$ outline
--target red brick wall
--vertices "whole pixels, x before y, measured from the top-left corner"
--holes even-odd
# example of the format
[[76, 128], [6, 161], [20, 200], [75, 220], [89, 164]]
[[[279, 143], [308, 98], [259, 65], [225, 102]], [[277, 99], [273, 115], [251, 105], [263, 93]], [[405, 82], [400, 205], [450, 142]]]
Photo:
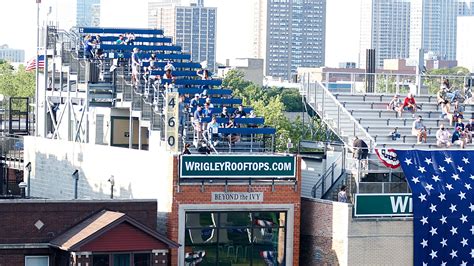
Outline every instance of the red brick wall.
[[[227, 204], [211, 202], [211, 192], [223, 192], [225, 187], [217, 185], [205, 186], [205, 192], [201, 192], [201, 185], [180, 185], [180, 192], [177, 192], [177, 186], [179, 166], [177, 156], [174, 160], [173, 179], [173, 199], [172, 212], [169, 217], [168, 222], [168, 237], [174, 241], [178, 241], [178, 213], [180, 204]], [[275, 186], [275, 192], [270, 185], [252, 185], [252, 192], [264, 192], [264, 202], [261, 204], [294, 204], [294, 224], [293, 261], [293, 265], [299, 265], [299, 251], [300, 245], [299, 241], [300, 231], [300, 215], [301, 201], [300, 197], [301, 187], [300, 188], [301, 173], [300, 169], [301, 161], [299, 157], [297, 160], [297, 175], [298, 185], [295, 192], [295, 185], [279, 185]], [[228, 185], [228, 191], [233, 192], [248, 192], [248, 185], [239, 186], [233, 185]], [[178, 249], [171, 250], [171, 265], [178, 265]], [[178, 244], [184, 245], [183, 242]]]
[[[113, 201], [59, 201], [37, 200], [11, 200], [11, 201], [0, 201], [0, 211], [1, 215], [0, 224], [1, 231], [0, 238], [0, 243], [4, 244], [23, 243], [43, 243], [48, 242], [81, 221], [93, 214], [102, 209], [107, 209], [125, 213], [151, 228], [156, 228], [157, 218], [157, 203], [154, 201], [123, 201], [119, 200]], [[43, 221], [44, 225], [39, 231], [34, 225], [39, 220]]]

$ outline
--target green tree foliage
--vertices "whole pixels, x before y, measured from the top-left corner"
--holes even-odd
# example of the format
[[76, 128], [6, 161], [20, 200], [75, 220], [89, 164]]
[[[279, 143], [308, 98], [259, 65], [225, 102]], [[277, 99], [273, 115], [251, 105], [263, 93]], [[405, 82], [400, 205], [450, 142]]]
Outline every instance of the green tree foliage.
[[465, 77], [470, 75], [470, 71], [466, 68], [457, 66], [453, 68], [445, 69], [447, 68], [441, 69], [434, 69], [429, 71], [426, 76], [424, 80], [424, 85], [428, 87], [430, 94], [436, 94], [440, 88], [441, 85], [444, 78], [449, 79], [451, 87], [455, 89], [461, 89], [463, 86]]
[[35, 72], [26, 72], [24, 67], [22, 64], [16, 71], [8, 62], [0, 60], [0, 93], [6, 96], [15, 97], [33, 97], [35, 89]]
[[324, 137], [322, 132], [317, 130], [316, 127], [320, 127], [321, 121], [314, 120], [309, 123], [303, 123], [299, 117], [292, 123], [284, 114], [285, 111], [295, 112], [302, 111], [303, 107], [301, 97], [297, 89], [274, 88], [263, 88], [251, 82], [244, 80], [244, 75], [241, 71], [235, 70], [230, 70], [224, 79], [223, 84], [224, 87], [232, 89], [234, 97], [243, 99], [243, 104], [247, 106], [252, 106], [257, 116], [261, 116], [265, 118], [265, 125], [270, 126], [275, 128], [277, 132], [275, 137], [276, 151], [286, 151], [288, 140], [295, 144], [291, 151], [295, 151], [300, 140], [305, 139], [313, 140], [318, 137]]

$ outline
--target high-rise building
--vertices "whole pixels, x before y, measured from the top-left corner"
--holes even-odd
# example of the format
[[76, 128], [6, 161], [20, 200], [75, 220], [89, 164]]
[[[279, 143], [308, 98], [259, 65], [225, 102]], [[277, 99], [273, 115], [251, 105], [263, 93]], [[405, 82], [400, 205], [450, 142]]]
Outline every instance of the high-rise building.
[[4, 44], [5, 45], [0, 45], [0, 60], [5, 60], [11, 63], [23, 63], [25, 60], [25, 52], [24, 50], [16, 49], [9, 48], [8, 45]]
[[296, 74], [297, 67], [318, 67], [324, 65], [325, 59], [325, 35], [326, 13], [326, 0], [255, 0], [254, 14], [253, 19], [254, 25], [253, 40], [253, 57], [264, 59], [265, 68], [264, 66], [265, 75], [287, 79], [291, 79], [292, 74]]
[[410, 20], [410, 0], [362, 0], [361, 5], [361, 14], [359, 62], [360, 67], [365, 68], [366, 62], [366, 49], [375, 49], [375, 62], [378, 67], [383, 66], [384, 59], [401, 58], [407, 58], [409, 54]]
[[76, 5], [76, 27], [83, 27], [98, 26], [100, 23], [100, 0], [77, 0]]
[[191, 54], [192, 61], [199, 62], [207, 61], [207, 66], [211, 71], [215, 71], [216, 53], [216, 21], [217, 9], [213, 7], [204, 7], [204, 0], [191, 1], [190, 6], [182, 6], [180, 0], [165, 0], [158, 2], [154, 1], [148, 3], [148, 26], [154, 28], [159, 28], [163, 29], [165, 35], [173, 37], [176, 44], [181, 46], [183, 51]]
[[470, 0], [445, 0], [441, 1], [437, 0], [411, 0], [411, 23], [410, 46], [410, 58], [416, 58], [418, 54], [417, 50], [422, 49], [426, 52], [431, 52], [439, 58], [437, 59], [452, 60], [456, 60], [457, 24], [457, 16], [470, 16], [474, 15], [474, 1]]
[[470, 72], [474, 72], [474, 51], [472, 47], [472, 37], [474, 26], [474, 16], [462, 16], [457, 18], [457, 52], [456, 54], [459, 67], [460, 66], [468, 68]]

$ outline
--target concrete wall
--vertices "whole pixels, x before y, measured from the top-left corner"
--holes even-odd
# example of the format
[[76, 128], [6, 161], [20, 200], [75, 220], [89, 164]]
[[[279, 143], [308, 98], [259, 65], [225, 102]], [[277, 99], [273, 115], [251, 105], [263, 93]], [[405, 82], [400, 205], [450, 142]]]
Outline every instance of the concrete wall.
[[115, 180], [114, 193], [114, 198], [127, 199], [158, 199], [158, 213], [167, 213], [171, 212], [172, 191], [173, 157], [163, 152], [157, 152], [134, 150], [123, 148], [100, 145], [77, 143], [59, 140], [52, 140], [43, 138], [25, 137], [25, 158], [25, 162], [32, 162], [32, 168], [30, 184], [31, 196], [55, 199], [73, 199], [75, 182], [71, 175], [75, 169], [79, 169], [78, 194], [78, 199], [103, 199], [110, 198], [111, 185], [108, 181], [113, 174]]
[[323, 200], [303, 198], [301, 204], [301, 250], [300, 257], [301, 265], [413, 265], [413, 221], [409, 219], [356, 219], [352, 217], [352, 205], [348, 204]]

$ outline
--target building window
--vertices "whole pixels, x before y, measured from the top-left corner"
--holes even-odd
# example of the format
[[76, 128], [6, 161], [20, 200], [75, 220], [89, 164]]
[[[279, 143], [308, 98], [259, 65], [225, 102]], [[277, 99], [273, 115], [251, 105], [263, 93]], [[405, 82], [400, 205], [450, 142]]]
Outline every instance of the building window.
[[196, 263], [200, 265], [215, 265], [219, 264], [232, 265], [236, 264], [243, 265], [285, 265], [286, 219], [286, 212], [186, 212], [185, 245], [185, 262], [189, 264]]
[[49, 256], [25, 256], [25, 266], [49, 266]]
[[93, 266], [109, 266], [109, 255], [107, 254], [94, 254], [92, 257], [92, 262]]
[[137, 253], [135, 254], [134, 255], [134, 266], [147, 266], [151, 265], [151, 257], [149, 253]]

